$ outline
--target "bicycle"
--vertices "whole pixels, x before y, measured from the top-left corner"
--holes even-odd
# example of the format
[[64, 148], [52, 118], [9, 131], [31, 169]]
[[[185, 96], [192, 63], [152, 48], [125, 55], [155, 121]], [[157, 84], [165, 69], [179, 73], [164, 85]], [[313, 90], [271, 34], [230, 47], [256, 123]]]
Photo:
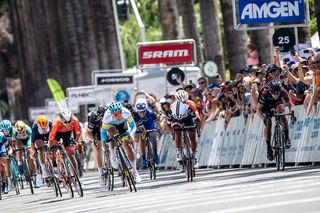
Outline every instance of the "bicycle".
[[150, 139], [150, 135], [153, 133], [159, 133], [159, 130], [157, 129], [153, 129], [149, 130], [145, 130], [144, 133], [145, 136], [144, 137], [146, 149], [146, 153], [147, 167], [149, 168], [149, 172], [150, 180], [155, 179], [156, 179], [156, 171], [155, 156], [156, 154], [154, 148], [154, 140]]
[[195, 162], [194, 157], [192, 153], [191, 146], [191, 141], [189, 135], [189, 130], [197, 130], [198, 133], [198, 131], [197, 126], [193, 126], [189, 127], [182, 126], [181, 128], [174, 128], [173, 131], [173, 140], [174, 138], [175, 132], [180, 131], [182, 131], [183, 144], [182, 161], [182, 166], [185, 171], [187, 181], [193, 181], [193, 180], [195, 176], [195, 167], [194, 169]]
[[10, 153], [8, 157], [10, 162], [10, 177], [12, 186], [14, 186], [17, 195], [21, 194], [20, 193], [19, 186], [20, 185], [19, 182], [21, 182], [19, 175], [18, 169], [18, 165], [13, 152], [12, 156]]
[[63, 185], [65, 189], [66, 189], [72, 199], [74, 196], [74, 194], [72, 186], [73, 185], [80, 197], [83, 197], [83, 191], [79, 177], [76, 170], [73, 166], [65, 150], [62, 140], [60, 140], [57, 145], [55, 145], [51, 146], [51, 150], [54, 148], [58, 148], [58, 150], [56, 154], [56, 159], [59, 177], [62, 177], [63, 181]]
[[109, 191], [113, 191], [114, 187], [114, 170], [111, 164], [110, 153], [110, 151], [107, 144], [104, 144], [104, 164], [103, 168], [104, 172], [104, 178], [105, 184], [107, 187]]
[[[47, 186], [52, 188], [55, 193], [56, 197], [60, 196], [61, 198], [62, 196], [62, 191], [61, 193], [60, 183], [58, 177], [56, 177], [54, 173], [53, 164], [51, 158], [52, 157], [48, 154], [46, 154], [45, 163], [45, 168], [48, 174], [48, 178], [46, 178]], [[47, 151], [47, 145], [45, 145], [44, 150]]]
[[279, 114], [273, 111], [271, 115], [271, 116], [275, 117], [276, 125], [275, 123], [273, 138], [272, 143], [272, 147], [275, 151], [275, 156], [277, 171], [278, 171], [281, 169], [283, 172], [285, 168], [285, 145], [286, 141], [285, 140], [285, 136], [281, 122], [281, 116], [285, 116], [289, 115], [293, 116], [293, 113], [283, 113]]
[[125, 133], [121, 135], [117, 134], [115, 135], [111, 138], [106, 141], [109, 142], [114, 142], [115, 147], [116, 151], [116, 155], [119, 162], [119, 168], [122, 180], [125, 185], [129, 188], [130, 192], [131, 192], [134, 190], [136, 193], [137, 191], [135, 184], [134, 178], [131, 172], [132, 168], [131, 164], [123, 148], [122, 147], [122, 138], [124, 137], [128, 137], [128, 135], [129, 134]]
[[[34, 189], [33, 185], [35, 180], [33, 180], [33, 176], [31, 172], [31, 167], [29, 161], [30, 159], [27, 152], [27, 148], [23, 147], [22, 148], [13, 150], [16, 152], [17, 151], [21, 151], [22, 153], [23, 161], [23, 171], [25, 179], [30, 188], [31, 194], [34, 194]], [[20, 178], [21, 189], [25, 188], [24, 187], [23, 180], [23, 178]]]

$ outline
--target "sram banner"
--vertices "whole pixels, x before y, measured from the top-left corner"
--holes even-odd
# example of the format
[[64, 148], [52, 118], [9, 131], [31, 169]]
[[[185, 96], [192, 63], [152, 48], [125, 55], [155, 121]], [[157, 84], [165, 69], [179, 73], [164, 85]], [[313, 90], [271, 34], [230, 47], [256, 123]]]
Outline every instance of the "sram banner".
[[305, 20], [304, 1], [302, 0], [258, 0], [260, 1], [254, 0], [238, 0], [238, 6], [239, 20], [240, 24], [255, 24], [277, 22], [302, 22]]
[[137, 65], [140, 69], [144, 65], [157, 64], [161, 64], [169, 66], [173, 65], [177, 66], [178, 65], [195, 65], [195, 44], [194, 40], [190, 39], [184, 40], [173, 40], [169, 41], [151, 42], [137, 43]]

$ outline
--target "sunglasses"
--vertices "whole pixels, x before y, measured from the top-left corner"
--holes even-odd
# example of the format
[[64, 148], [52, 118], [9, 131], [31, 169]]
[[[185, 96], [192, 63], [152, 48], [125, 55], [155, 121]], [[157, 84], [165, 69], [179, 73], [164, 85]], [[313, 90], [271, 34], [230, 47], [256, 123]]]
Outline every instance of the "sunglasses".
[[197, 83], [201, 84], [206, 84], [206, 82], [204, 81], [202, 81]]
[[118, 112], [112, 113], [112, 116], [115, 117], [122, 115], [122, 112], [120, 111]]
[[314, 65], [320, 66], [320, 61], [316, 61], [312, 62], [313, 66]]

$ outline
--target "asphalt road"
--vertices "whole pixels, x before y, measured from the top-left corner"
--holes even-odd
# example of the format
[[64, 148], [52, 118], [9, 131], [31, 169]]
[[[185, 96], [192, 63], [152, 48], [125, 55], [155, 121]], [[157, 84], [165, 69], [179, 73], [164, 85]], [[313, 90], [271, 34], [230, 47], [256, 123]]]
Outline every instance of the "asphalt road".
[[0, 201], [0, 212], [61, 212], [84, 212], [137, 212], [141, 213], [150, 212], [181, 212], [185, 213], [216, 212], [284, 212], [296, 213], [305, 212], [320, 212], [320, 167], [290, 167], [284, 172], [275, 172], [275, 168], [237, 169], [201, 169], [197, 170], [194, 182], [187, 182], [184, 174], [174, 170], [159, 170], [157, 180], [148, 180], [147, 172], [140, 172], [144, 180], [137, 185], [138, 192], [130, 193], [128, 189], [121, 187], [117, 177], [115, 190], [111, 192], [101, 189], [98, 183], [98, 172], [92, 172], [86, 173], [82, 180], [84, 187], [84, 197], [80, 198], [77, 194], [71, 199], [64, 189], [63, 197], [56, 198], [51, 188], [43, 187], [35, 191], [35, 195], [30, 195], [30, 189], [23, 189], [18, 197], [12, 191]]

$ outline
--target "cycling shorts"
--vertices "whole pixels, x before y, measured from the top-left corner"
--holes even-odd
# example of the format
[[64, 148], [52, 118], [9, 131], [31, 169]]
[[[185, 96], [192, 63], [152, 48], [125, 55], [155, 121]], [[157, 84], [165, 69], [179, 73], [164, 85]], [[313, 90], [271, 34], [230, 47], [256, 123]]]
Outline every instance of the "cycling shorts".
[[92, 131], [92, 136], [99, 141], [101, 141], [101, 135], [100, 128], [93, 128]]
[[71, 138], [71, 134], [72, 132], [70, 131], [68, 132], [57, 132], [55, 136], [55, 139], [52, 141], [51, 146], [56, 145], [58, 145], [58, 140], [59, 142], [61, 138], [63, 140], [63, 144], [65, 148], [67, 153], [71, 154], [75, 153], [75, 150], [71, 143], [72, 142]]
[[181, 120], [179, 120], [173, 119], [171, 127], [172, 126], [174, 128], [181, 128], [182, 126], [187, 127], [195, 127], [196, 125], [192, 117], [188, 116], [189, 117], [184, 118]]
[[28, 139], [16, 139], [16, 140], [21, 142], [23, 145], [24, 146], [27, 148], [30, 148], [31, 146], [31, 138], [26, 138]]

